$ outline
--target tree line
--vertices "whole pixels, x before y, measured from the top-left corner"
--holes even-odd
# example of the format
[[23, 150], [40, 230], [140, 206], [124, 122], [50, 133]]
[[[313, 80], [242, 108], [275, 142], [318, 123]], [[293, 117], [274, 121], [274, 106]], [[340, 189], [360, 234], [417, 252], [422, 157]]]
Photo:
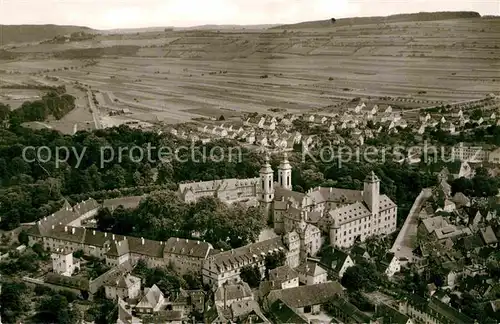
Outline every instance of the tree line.
[[267, 220], [258, 207], [248, 207], [242, 204], [228, 205], [213, 197], [202, 197], [198, 202], [189, 204], [182, 201], [175, 191], [158, 191], [144, 198], [136, 209], [125, 209], [120, 206], [113, 211], [106, 208], [100, 210], [96, 216], [97, 225], [100, 230], [107, 231], [122, 235], [129, 235], [161, 241], [166, 241], [169, 237], [195, 238], [212, 243], [215, 248], [226, 250], [239, 247], [256, 241]]
[[[33, 130], [11, 125], [8, 129], [0, 129], [0, 212], [2, 216], [1, 229], [13, 229], [21, 223], [34, 221], [55, 211], [61, 206], [63, 197], [83, 197], [91, 193], [99, 192], [102, 198], [115, 197], [125, 188], [156, 186], [164, 186], [171, 189], [176, 189], [178, 183], [189, 181], [203, 181], [228, 178], [245, 178], [258, 177], [263, 160], [262, 154], [242, 148], [242, 161], [228, 159], [218, 162], [208, 159], [204, 161], [194, 161], [191, 157], [191, 152], [180, 152], [180, 160], [174, 159], [169, 162], [158, 160], [150, 161], [146, 159], [136, 162], [139, 156], [132, 154], [124, 154], [120, 161], [116, 158], [101, 167], [101, 148], [109, 146], [117, 153], [120, 148], [137, 146], [146, 150], [148, 145], [153, 148], [168, 147], [174, 150], [181, 146], [191, 147], [191, 143], [171, 135], [132, 129], [126, 126], [122, 126], [90, 132], [81, 131], [72, 136], [62, 134], [52, 130]], [[354, 161], [341, 163], [337, 160], [312, 162], [308, 160], [303, 161], [300, 153], [294, 153], [289, 157], [293, 167], [292, 178], [295, 190], [303, 192], [316, 186], [327, 186], [362, 190], [364, 177], [373, 170], [381, 179], [381, 190], [398, 204], [401, 217], [403, 217], [422, 188], [436, 184], [435, 174], [427, 170], [422, 171], [416, 166], [380, 161], [371, 164], [366, 161]], [[53, 159], [46, 162], [38, 160], [32, 163], [26, 162], [22, 155], [24, 148], [30, 146], [48, 146], [53, 153], [57, 147], [74, 148], [70, 151], [67, 161], [57, 165]], [[194, 150], [196, 154], [201, 154], [204, 147], [208, 152], [214, 147], [234, 147], [238, 145], [235, 141], [220, 140], [206, 144], [196, 143]], [[271, 164], [275, 172], [282, 159], [281, 155], [272, 156]], [[35, 158], [33, 151], [26, 157]], [[78, 158], [85, 148], [83, 158]], [[157, 152], [153, 150], [151, 155], [154, 157]], [[135, 192], [128, 189], [123, 193]]]

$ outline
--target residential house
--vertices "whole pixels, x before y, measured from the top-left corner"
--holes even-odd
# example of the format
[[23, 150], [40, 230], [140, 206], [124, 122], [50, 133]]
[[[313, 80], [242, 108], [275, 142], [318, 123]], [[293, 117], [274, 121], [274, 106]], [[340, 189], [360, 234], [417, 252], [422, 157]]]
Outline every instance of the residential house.
[[244, 301], [248, 301], [255, 300], [251, 289], [246, 282], [238, 282], [240, 283], [231, 284], [227, 283], [217, 288], [214, 298], [215, 300], [215, 305], [224, 308], [229, 307], [234, 302]]
[[335, 323], [352, 323], [367, 324], [372, 323], [371, 317], [361, 311], [354, 305], [347, 301], [347, 299], [336, 296], [330, 302], [331, 310]]
[[485, 245], [488, 245], [493, 247], [497, 247], [498, 239], [495, 234], [495, 233], [490, 225], [485, 228], [483, 228], [479, 230], [479, 232], [483, 241]]
[[367, 250], [363, 246], [359, 245], [355, 245], [350, 251], [352, 258], [355, 262], [360, 262], [364, 260], [367, 261], [371, 261], [371, 257]]
[[489, 151], [488, 157], [488, 161], [489, 163], [500, 164], [500, 148], [497, 148], [490, 152]]
[[354, 262], [350, 256], [346, 253], [338, 249], [334, 248], [330, 248], [322, 254], [320, 262], [334, 277], [341, 279], [346, 270], [350, 267], [354, 266]]
[[106, 281], [104, 285], [105, 292], [106, 298], [114, 300], [118, 299], [122, 300], [138, 298], [141, 292], [141, 279], [137, 277], [128, 274], [126, 275], [121, 275], [116, 278], [111, 278]]
[[211, 307], [206, 314], [205, 319], [205, 323], [271, 323], [264, 315], [261, 310], [257, 302], [252, 300], [243, 301], [235, 302], [225, 308], [219, 306]]
[[279, 299], [297, 312], [303, 314], [317, 314], [320, 312], [321, 306], [331, 300], [333, 297], [344, 294], [344, 288], [337, 282], [329, 282], [321, 284], [300, 286], [293, 288], [272, 291], [265, 297], [264, 304], [267, 308]]
[[416, 295], [412, 295], [411, 297], [400, 302], [399, 307], [400, 312], [407, 315], [418, 323], [441, 324], [469, 324], [474, 323], [474, 320], [450, 306], [440, 301], [439, 299], [432, 297], [426, 300]]
[[132, 313], [130, 306], [124, 301], [122, 299], [118, 299], [118, 316], [116, 324], [142, 324], [142, 320], [139, 318], [133, 316]]
[[140, 314], [150, 314], [155, 313], [160, 311], [164, 305], [165, 298], [161, 290], [155, 284], [150, 288], [144, 288], [144, 295], [137, 305], [135, 307], [135, 311]]
[[301, 284], [310, 285], [314, 285], [322, 283], [326, 283], [328, 280], [328, 274], [326, 269], [321, 266], [316, 262], [311, 261], [307, 261], [298, 266], [295, 270], [299, 276], [299, 280]]
[[270, 305], [268, 313], [270, 314], [270, 318], [273, 323], [280, 324], [288, 324], [292, 323], [297, 324], [309, 324], [310, 322], [304, 314], [294, 308], [289, 306], [284, 302], [280, 298]]
[[72, 252], [61, 248], [56, 248], [51, 254], [53, 272], [59, 274], [66, 276], [71, 276], [74, 272], [80, 268], [80, 264], [78, 260], [74, 260]]
[[470, 207], [470, 205], [471, 203], [469, 198], [462, 193], [460, 192], [456, 192], [452, 199], [452, 200], [458, 208], [459, 207]]
[[286, 265], [275, 268], [269, 271], [269, 280], [274, 281], [277, 285], [283, 289], [291, 288], [299, 286], [299, 274], [295, 270]]
[[390, 278], [400, 271], [401, 269], [401, 265], [400, 261], [398, 257], [396, 257], [394, 253], [390, 252], [385, 255], [379, 263], [381, 270]]
[[383, 303], [382, 303], [377, 306], [377, 310], [375, 315], [376, 319], [376, 323], [385, 324], [387, 323], [392, 324], [413, 324], [415, 323], [409, 316], [402, 313], [398, 310]]

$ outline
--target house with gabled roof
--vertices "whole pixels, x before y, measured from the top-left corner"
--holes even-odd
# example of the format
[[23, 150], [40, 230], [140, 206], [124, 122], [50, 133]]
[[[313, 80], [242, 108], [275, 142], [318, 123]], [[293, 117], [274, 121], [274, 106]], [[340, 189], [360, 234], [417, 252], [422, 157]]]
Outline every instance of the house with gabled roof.
[[320, 264], [324, 266], [334, 277], [341, 279], [348, 268], [354, 266], [354, 262], [350, 255], [338, 249], [334, 248], [330, 248], [323, 252], [320, 260]]
[[371, 317], [358, 309], [355, 305], [351, 304], [346, 298], [335, 296], [330, 302], [330, 308], [335, 322], [342, 323], [355, 323], [372, 324]]
[[142, 320], [141, 319], [134, 316], [133, 317], [132, 311], [129, 305], [123, 300], [122, 299], [118, 299], [118, 318], [116, 324], [142, 324]]
[[358, 244], [358, 245], [353, 246], [351, 250], [350, 251], [352, 257], [355, 262], [366, 261], [371, 261], [371, 257], [365, 247]]
[[415, 294], [413, 294], [408, 298], [400, 301], [399, 308], [400, 312], [407, 315], [411, 318], [418, 319], [426, 323], [467, 324], [474, 323], [474, 320], [450, 306], [433, 297], [426, 299], [422, 298]]
[[498, 239], [495, 234], [492, 227], [490, 226], [486, 226], [488, 227], [482, 228], [479, 231], [479, 232], [483, 241], [485, 245], [496, 247], [498, 243]]
[[378, 264], [381, 270], [390, 278], [400, 271], [401, 269], [401, 264], [399, 259], [394, 253], [390, 252], [389, 252], [380, 260]]
[[150, 314], [155, 313], [161, 310], [164, 304], [165, 298], [162, 291], [155, 284], [150, 288], [145, 288], [143, 297], [141, 298], [139, 302], [135, 307], [135, 312], [142, 314]]
[[289, 306], [281, 300], [277, 299], [269, 308], [270, 319], [275, 323], [280, 324], [287, 324], [291, 323], [298, 324], [309, 324], [310, 322], [305, 315], [300, 313], [300, 312]]
[[392, 324], [411, 324], [415, 323], [411, 318], [411, 317], [402, 313], [398, 310], [386, 304], [382, 303], [377, 306], [376, 314], [374, 315], [376, 319], [376, 323], [385, 324], [387, 323]]
[[344, 288], [337, 282], [329, 282], [313, 285], [306, 285], [293, 288], [271, 291], [265, 298], [263, 304], [267, 310], [272, 304], [278, 300], [282, 301], [291, 308], [302, 314], [316, 314], [320, 312], [320, 306], [330, 301], [333, 297], [344, 294]]
[[125, 300], [131, 298], [129, 299], [134, 299], [140, 296], [141, 290], [141, 279], [130, 274], [121, 274], [117, 277], [106, 280], [104, 284], [105, 294], [107, 298], [112, 300], [121, 299]]
[[254, 300], [253, 292], [249, 286], [246, 282], [241, 281], [233, 284], [227, 283], [217, 288], [214, 295], [215, 305], [219, 307], [226, 308], [231, 306], [233, 302], [244, 301], [249, 301]]
[[295, 270], [286, 265], [275, 268], [269, 271], [269, 280], [274, 282], [283, 289], [291, 288], [299, 286], [299, 274]]
[[310, 261], [309, 260], [299, 265], [295, 270], [298, 274], [300, 283], [307, 285], [313, 285], [328, 282], [328, 273], [326, 269], [321, 266], [318, 262]]
[[461, 207], [465, 206], [466, 207], [470, 207], [471, 201], [470, 203], [470, 199], [461, 192], [456, 192], [452, 199], [452, 200], [456, 205], [457, 207]]

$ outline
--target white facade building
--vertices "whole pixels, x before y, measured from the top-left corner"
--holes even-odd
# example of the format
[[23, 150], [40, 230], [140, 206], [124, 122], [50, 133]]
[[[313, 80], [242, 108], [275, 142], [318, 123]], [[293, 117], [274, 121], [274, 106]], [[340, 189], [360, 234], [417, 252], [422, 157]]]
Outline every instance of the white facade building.
[[60, 274], [66, 276], [70, 276], [74, 273], [75, 269], [80, 268], [80, 264], [79, 261], [74, 261], [72, 252], [68, 250], [58, 248], [51, 253], [52, 264], [54, 273]]

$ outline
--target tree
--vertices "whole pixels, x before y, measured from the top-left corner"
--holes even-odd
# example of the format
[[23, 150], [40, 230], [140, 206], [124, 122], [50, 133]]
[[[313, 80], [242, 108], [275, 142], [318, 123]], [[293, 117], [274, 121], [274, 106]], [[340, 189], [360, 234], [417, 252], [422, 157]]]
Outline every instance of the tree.
[[21, 230], [18, 236], [18, 239], [19, 243], [20, 243], [27, 246], [29, 243], [29, 238], [27, 232], [25, 230]]
[[286, 253], [280, 250], [279, 252], [271, 254], [266, 255], [265, 259], [266, 277], [268, 277], [269, 271], [278, 267], [285, 265], [286, 259]]
[[71, 324], [79, 322], [80, 314], [77, 309], [73, 309], [69, 303], [66, 297], [59, 294], [56, 294], [49, 297], [43, 298], [38, 307], [37, 321], [44, 323], [50, 323]]
[[6, 105], [2, 103], [0, 103], [0, 122], [3, 122], [7, 120], [9, 116], [11, 110], [9, 105]]
[[24, 283], [17, 283], [4, 283], [1, 290], [0, 299], [0, 306], [1, 304], [0, 312], [2, 320], [8, 323], [16, 323], [17, 320], [21, 315], [29, 310], [29, 297], [27, 297], [27, 293], [28, 289]]
[[194, 273], [190, 272], [184, 275], [183, 274], [183, 278], [186, 283], [186, 288], [190, 290], [202, 289], [203, 288], [203, 284], [200, 276]]
[[475, 109], [472, 113], [470, 118], [472, 119], [470, 120], [479, 120], [483, 115], [483, 111], [480, 109]]
[[78, 250], [74, 252], [73, 253], [73, 257], [78, 259], [83, 257], [84, 255], [84, 251], [82, 250]]
[[261, 273], [258, 267], [256, 266], [252, 266], [248, 265], [241, 268], [240, 275], [241, 279], [247, 283], [250, 287], [255, 288], [259, 287], [262, 278]]
[[105, 298], [98, 298], [96, 302], [94, 302], [92, 307], [86, 312], [85, 317], [86, 322], [93, 322], [97, 324], [101, 324], [116, 323], [118, 316], [118, 309], [117, 304], [112, 301]]
[[349, 268], [345, 272], [340, 283], [350, 291], [372, 291], [376, 289], [378, 285], [382, 284], [382, 277], [377, 269], [374, 264], [367, 261], [363, 261]]

